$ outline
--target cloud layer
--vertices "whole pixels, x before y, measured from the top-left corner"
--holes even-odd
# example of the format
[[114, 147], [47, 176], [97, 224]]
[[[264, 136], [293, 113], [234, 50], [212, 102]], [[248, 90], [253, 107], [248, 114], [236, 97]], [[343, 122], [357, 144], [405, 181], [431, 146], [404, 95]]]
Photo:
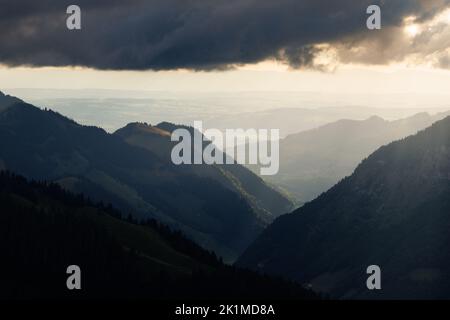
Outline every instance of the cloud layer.
[[[402, 60], [413, 53], [418, 60], [423, 52], [433, 50], [431, 38], [437, 36], [424, 33], [412, 43], [403, 33], [405, 17], [415, 16], [415, 23], [423, 24], [430, 21], [450, 4], [450, 0], [236, 0], [77, 0], [73, 1], [57, 0], [0, 0], [0, 63], [12, 66], [24, 65], [35, 66], [82, 66], [100, 69], [127, 70], [166, 70], [184, 68], [199, 70], [226, 69], [241, 64], [254, 63], [269, 59], [281, 60], [295, 68], [310, 67], [325, 67], [330, 61], [317, 59], [331, 52], [334, 63], [349, 62], [381, 64]], [[78, 4], [82, 10], [82, 31], [69, 31], [66, 27], [66, 7], [72, 4]], [[366, 27], [366, 8], [372, 4], [378, 4], [382, 9], [382, 31], [369, 31]], [[439, 66], [448, 66], [450, 59], [445, 53], [448, 47], [433, 42], [435, 48], [441, 52]]]

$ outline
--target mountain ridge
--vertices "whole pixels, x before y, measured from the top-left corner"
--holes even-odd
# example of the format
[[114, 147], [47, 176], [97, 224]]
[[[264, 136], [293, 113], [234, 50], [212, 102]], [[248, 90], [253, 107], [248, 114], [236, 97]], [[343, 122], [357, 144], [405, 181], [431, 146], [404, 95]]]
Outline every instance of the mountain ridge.
[[[300, 205], [307, 201], [312, 200], [335, 184], [341, 179], [351, 174], [360, 162], [381, 146], [415, 133], [450, 114], [449, 112], [435, 114], [419, 113], [407, 118], [391, 121], [385, 120], [377, 116], [370, 117], [365, 120], [356, 120], [344, 119], [310, 130], [290, 135], [280, 141], [280, 170], [277, 175], [265, 177], [268, 182], [288, 192]], [[252, 171], [258, 173], [258, 167], [251, 167]]]
[[[280, 217], [264, 231], [235, 264], [270, 274], [282, 275], [303, 283], [309, 283], [314, 290], [328, 293], [337, 298], [366, 299], [428, 299], [448, 297], [450, 290], [450, 278], [446, 272], [450, 267], [450, 256], [447, 249], [450, 242], [447, 229], [450, 224], [450, 199], [450, 116], [415, 134], [382, 147], [361, 162], [352, 175], [345, 178], [329, 190], [292, 213]], [[382, 271], [382, 290], [378, 292], [366, 290], [366, 268], [372, 264], [379, 265]]]
[[[208, 249], [213, 249], [230, 261], [234, 259], [268, 222], [261, 213], [255, 212], [256, 202], [251, 201], [249, 197], [236, 188], [225, 188], [222, 182], [211, 177], [197, 174], [190, 168], [173, 165], [169, 157], [162, 157], [160, 150], [131, 144], [117, 134], [110, 134], [98, 127], [80, 125], [70, 119], [50, 110], [42, 110], [15, 98], [6, 96], [2, 98], [3, 103], [0, 114], [0, 168], [12, 170], [29, 178], [55, 181], [74, 193], [84, 192], [94, 199], [112, 203], [120, 209], [131, 214], [140, 219], [154, 218], [181, 230]], [[235, 179], [247, 179], [249, 175], [254, 181], [247, 189], [257, 193], [260, 187], [286, 205], [291, 203], [273, 190], [267, 189], [261, 179], [244, 168], [239, 168], [243, 173], [233, 175]], [[153, 128], [150, 133], [154, 137], [170, 140], [165, 130]], [[273, 215], [264, 211], [265, 217]], [[165, 144], [166, 150], [170, 144]]]

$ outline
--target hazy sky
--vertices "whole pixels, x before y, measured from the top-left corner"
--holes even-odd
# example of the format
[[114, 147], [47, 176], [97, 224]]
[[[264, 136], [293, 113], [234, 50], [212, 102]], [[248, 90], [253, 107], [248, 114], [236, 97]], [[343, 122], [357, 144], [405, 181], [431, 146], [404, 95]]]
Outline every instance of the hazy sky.
[[252, 65], [240, 68], [236, 70], [221, 72], [213, 71], [205, 72], [183, 71], [103, 71], [81, 68], [12, 68], [0, 67], [0, 88], [48, 88], [63, 89], [67, 88], [76, 89], [97, 88], [123, 90], [177, 91], [288, 91], [295, 91], [345, 93], [410, 93], [449, 94], [450, 71], [436, 68], [395, 66], [383, 67], [379, 66], [375, 67], [343, 65], [333, 72], [326, 72], [307, 70], [289, 70], [285, 67], [270, 63], [265, 63], [258, 65]]

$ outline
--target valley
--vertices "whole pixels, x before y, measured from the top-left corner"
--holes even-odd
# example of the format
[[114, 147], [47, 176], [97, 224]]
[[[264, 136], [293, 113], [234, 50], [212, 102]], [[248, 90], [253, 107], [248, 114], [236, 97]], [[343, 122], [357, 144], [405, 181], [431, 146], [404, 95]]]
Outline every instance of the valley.
[[[172, 132], [180, 128], [194, 136], [196, 128], [164, 122], [154, 126], [146, 123], [131, 123], [111, 134], [97, 127], [83, 126], [51, 110], [43, 110], [11, 96], [0, 95], [0, 161], [2, 168], [26, 177], [3, 173], [3, 205], [18, 213], [15, 219], [30, 219], [30, 212], [57, 220], [29, 221], [40, 225], [13, 234], [33, 233], [37, 230], [48, 230], [48, 238], [38, 235], [36, 243], [25, 242], [23, 247], [38, 251], [47, 246], [56, 254], [57, 248], [49, 244], [55, 236], [71, 248], [42, 279], [49, 282], [70, 259], [77, 259], [96, 270], [114, 256], [122, 262], [104, 274], [98, 274], [99, 283], [91, 282], [90, 296], [105, 296], [105, 288], [113, 294], [117, 289], [134, 297], [151, 291], [144, 286], [141, 291], [132, 293], [126, 283], [154, 283], [156, 273], [168, 273], [157, 286], [169, 283], [173, 291], [166, 293], [171, 297], [177, 292], [192, 293], [191, 280], [202, 283], [197, 292], [213, 292], [222, 296], [237, 294], [226, 286], [228, 281], [260, 281], [261, 273], [275, 277], [268, 284], [306, 297], [314, 297], [313, 292], [303, 291], [306, 287], [321, 295], [347, 299], [441, 298], [446, 295], [449, 280], [444, 271], [448, 267], [446, 226], [449, 185], [449, 119], [445, 113], [433, 115], [420, 114], [402, 120], [386, 121], [376, 116], [365, 120], [343, 120], [281, 139], [280, 173], [274, 179], [307, 177], [305, 169], [337, 181], [321, 186], [322, 191], [309, 194], [301, 191], [296, 195], [307, 204], [292, 212], [295, 204], [273, 186], [287, 187], [275, 180], [267, 183], [250, 170], [239, 164], [174, 165], [171, 161], [171, 151], [177, 142], [170, 139]], [[90, 253], [72, 243], [55, 229], [55, 223], [82, 242], [99, 241], [98, 246], [108, 246], [110, 256], [97, 256], [95, 242]], [[380, 264], [383, 282], [381, 293], [367, 291], [365, 267]], [[68, 222], [93, 231], [98, 239], [88, 240], [86, 232], [66, 226]], [[113, 289], [105, 280], [118, 273], [124, 282]], [[18, 228], [9, 224], [11, 218], [3, 214], [5, 228]], [[123, 273], [123, 265], [134, 266], [131, 274]], [[21, 267], [16, 254], [10, 253], [9, 259]], [[183, 280], [185, 287], [174, 284], [172, 278]], [[303, 182], [295, 181], [297, 187], [310, 188]], [[238, 278], [234, 278], [235, 267], [242, 272]], [[202, 138], [203, 148], [212, 142]], [[8, 238], [5, 243], [25, 240]], [[249, 286], [249, 296], [257, 295]], [[51, 285], [48, 294], [56, 292]], [[212, 289], [218, 285], [228, 289]], [[192, 162], [196, 155], [193, 147]], [[262, 290], [266, 295], [274, 292]], [[43, 184], [34, 181], [49, 181]]]
[[[313, 290], [329, 294], [336, 298], [347, 299], [446, 299], [450, 289], [450, 278], [447, 271], [450, 267], [450, 257], [447, 249], [450, 244], [448, 234], [450, 206], [450, 116], [415, 134], [382, 147], [363, 160], [353, 173], [314, 200], [306, 204], [292, 213], [279, 218], [266, 229], [238, 260], [237, 265], [273, 275], [279, 275], [304, 283], [308, 283]], [[376, 291], [367, 290], [365, 269], [374, 263], [382, 269], [382, 290]]]
[[266, 184], [263, 180], [241, 165], [222, 165], [176, 166], [171, 162], [170, 151], [175, 144], [170, 140], [170, 133], [179, 127], [168, 123], [162, 123], [156, 127], [137, 123], [131, 124], [111, 134], [97, 127], [83, 126], [53, 111], [40, 109], [10, 96], [0, 95], [0, 159], [4, 168], [29, 178], [57, 182], [67, 190], [77, 193], [85, 193], [94, 199], [110, 203], [139, 220], [153, 218], [180, 230], [209, 250], [214, 250], [227, 261], [232, 262], [268, 223], [281, 214], [289, 212], [293, 207], [290, 200]]

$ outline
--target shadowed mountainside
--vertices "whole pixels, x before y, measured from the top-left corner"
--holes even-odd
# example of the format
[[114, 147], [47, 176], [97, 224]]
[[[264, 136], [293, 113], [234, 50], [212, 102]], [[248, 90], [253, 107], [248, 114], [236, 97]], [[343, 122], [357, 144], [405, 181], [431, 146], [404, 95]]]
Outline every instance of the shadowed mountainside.
[[[276, 175], [264, 177], [268, 182], [287, 191], [299, 205], [312, 200], [330, 188], [343, 178], [351, 174], [361, 161], [380, 147], [396, 140], [406, 137], [430, 126], [435, 122], [444, 118], [450, 113], [438, 113], [432, 116], [427, 113], [420, 113], [408, 118], [392, 121], [388, 121], [376, 116], [363, 120], [342, 120], [325, 125], [318, 128], [290, 135], [280, 141], [280, 170]], [[255, 173], [259, 173], [259, 168], [252, 168]]]
[[[285, 298], [308, 299], [317, 299], [316, 295], [291, 282], [263, 276], [225, 265], [212, 253], [205, 251], [180, 233], [150, 219], [139, 224], [129, 219], [124, 221], [121, 212], [113, 209], [111, 205], [96, 204], [82, 195], [73, 195], [55, 184], [33, 181], [29, 182], [25, 178], [2, 171], [0, 175], [0, 250], [2, 254], [0, 273], [4, 275], [0, 289], [0, 299], [69, 299], [73, 298], [166, 299], [230, 299], [242, 298], [281, 299]], [[70, 291], [66, 287], [67, 267], [75, 264], [81, 268], [81, 290]]]
[[[289, 211], [291, 204], [287, 199], [272, 189], [268, 188], [260, 178], [241, 166], [231, 165], [227, 171], [203, 167], [193, 169], [189, 166], [176, 166], [163, 154], [171, 145], [170, 139], [164, 131], [153, 128], [151, 134], [145, 136], [157, 135], [157, 143], [153, 143], [152, 138], [138, 143], [136, 137], [128, 136], [124, 138], [125, 132], [110, 135], [100, 128], [83, 126], [53, 111], [42, 110], [15, 98], [0, 94], [0, 169], [7, 169], [30, 178], [57, 182], [66, 189], [77, 193], [82, 192], [95, 199], [107, 202], [139, 219], [155, 218], [182, 231], [204, 247], [214, 250], [228, 261], [232, 261], [259, 233], [267, 223], [280, 214]], [[262, 190], [272, 204], [268, 204], [256, 198]]]
[[[278, 218], [249, 248], [240, 258], [237, 265], [293, 279], [302, 283], [310, 283], [313, 289], [329, 293], [334, 297], [345, 298], [448, 298], [450, 294], [450, 255], [449, 251], [450, 239], [448, 230], [450, 223], [450, 116], [415, 135], [380, 148], [361, 163], [350, 177], [344, 179], [324, 194], [290, 214]], [[380, 266], [382, 273], [382, 291], [369, 291], [366, 287], [366, 267], [374, 264]]]

